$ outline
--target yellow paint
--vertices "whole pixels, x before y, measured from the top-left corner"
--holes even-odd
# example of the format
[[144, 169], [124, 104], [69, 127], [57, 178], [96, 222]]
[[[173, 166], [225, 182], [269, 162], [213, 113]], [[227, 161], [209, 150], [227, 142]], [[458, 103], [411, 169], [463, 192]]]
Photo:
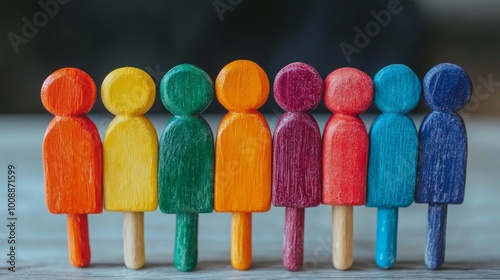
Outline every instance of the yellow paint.
[[269, 127], [262, 115], [256, 111], [267, 99], [269, 92], [269, 81], [264, 71], [256, 64], [250, 61], [239, 60], [226, 65], [216, 80], [216, 95], [219, 100], [230, 112], [224, 117], [219, 126], [216, 139], [216, 150], [214, 204], [216, 212], [261, 212], [269, 210], [271, 198], [271, 145], [272, 139]]
[[101, 89], [101, 98], [106, 108], [115, 115], [143, 115], [150, 109], [154, 102], [156, 91], [154, 82], [148, 74], [142, 70], [131, 67], [123, 67], [115, 70], [108, 74], [104, 80]]
[[104, 203], [105, 210], [112, 211], [154, 211], [157, 207], [158, 202], [157, 187], [158, 143], [155, 129], [151, 122], [142, 115], [148, 111], [155, 99], [155, 84], [149, 75], [140, 69], [129, 67], [125, 67], [113, 71], [105, 78], [101, 90], [102, 99], [105, 106], [109, 111], [117, 115], [110, 124], [106, 132], [103, 145], [104, 169], [103, 175]]

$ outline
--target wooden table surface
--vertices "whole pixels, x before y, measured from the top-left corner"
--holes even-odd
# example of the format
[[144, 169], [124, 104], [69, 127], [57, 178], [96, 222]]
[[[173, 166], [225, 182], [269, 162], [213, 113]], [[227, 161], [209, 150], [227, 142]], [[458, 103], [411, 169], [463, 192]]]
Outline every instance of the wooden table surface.
[[[426, 269], [423, 260], [427, 219], [427, 206], [416, 204], [399, 211], [398, 261], [392, 270], [379, 270], [374, 263], [374, 251], [376, 216], [376, 209], [355, 206], [354, 217], [354, 230], [355, 262], [351, 271], [336, 271], [331, 265], [331, 207], [323, 205], [306, 211], [305, 251], [305, 264], [303, 270], [296, 272], [287, 272], [282, 266], [281, 261], [284, 209], [273, 207], [270, 212], [253, 215], [253, 267], [247, 271], [234, 271], [229, 262], [230, 236], [230, 215], [224, 213], [200, 214], [199, 237], [199, 263], [195, 272], [179, 273], [173, 266], [172, 260], [175, 226], [174, 215], [166, 215], [158, 211], [145, 214], [146, 267], [136, 271], [126, 269], [123, 264], [122, 241], [122, 214], [106, 212], [100, 215], [89, 215], [89, 223], [92, 252], [92, 265], [84, 269], [73, 268], [68, 261], [65, 216], [49, 214], [45, 206], [41, 157], [41, 144], [50, 115], [41, 115], [0, 115], [0, 234], [0, 279], [9, 279], [80, 279], [96, 278], [109, 279], [164, 279], [169, 277], [214, 279], [349, 278], [450, 278], [475, 279], [479, 278], [500, 279], [500, 185], [500, 119], [483, 118], [472, 116], [466, 120], [469, 139], [468, 171], [465, 201], [461, 206], [450, 206], [448, 215], [446, 263], [441, 271], [430, 271]], [[18, 175], [17, 184], [16, 273], [7, 271], [7, 177], [7, 164], [15, 164]], [[111, 119], [111, 115], [92, 115], [93, 119], [101, 132], [101, 136]], [[159, 135], [168, 120], [169, 115], [150, 115]], [[210, 124], [215, 132], [222, 115], [207, 115]], [[271, 128], [276, 125], [279, 115], [268, 115]], [[316, 115], [320, 127], [324, 127], [327, 115]], [[369, 128], [373, 116], [362, 117]], [[420, 124], [422, 116], [415, 116], [416, 124]]]

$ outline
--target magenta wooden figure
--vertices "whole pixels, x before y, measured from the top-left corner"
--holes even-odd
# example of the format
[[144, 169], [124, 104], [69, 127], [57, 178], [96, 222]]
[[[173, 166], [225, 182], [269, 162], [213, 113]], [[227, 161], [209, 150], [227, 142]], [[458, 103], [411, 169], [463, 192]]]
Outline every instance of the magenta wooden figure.
[[273, 188], [272, 201], [274, 206], [286, 206], [283, 257], [283, 264], [288, 270], [295, 271], [302, 267], [303, 259], [304, 217], [304, 208], [318, 206], [321, 200], [321, 136], [319, 127], [315, 120], [309, 113], [319, 104], [323, 91], [323, 85], [322, 78], [315, 69], [307, 64], [297, 62], [288, 65], [279, 71], [274, 81], [274, 96], [280, 107], [287, 111], [281, 118], [275, 130], [273, 140]]

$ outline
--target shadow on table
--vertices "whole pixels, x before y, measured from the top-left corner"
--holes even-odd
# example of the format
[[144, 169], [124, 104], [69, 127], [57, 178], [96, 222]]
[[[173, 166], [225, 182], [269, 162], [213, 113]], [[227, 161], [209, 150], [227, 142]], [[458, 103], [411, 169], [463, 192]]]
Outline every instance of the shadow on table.
[[[371, 271], [375, 269], [380, 271], [411, 270], [427, 270], [423, 261], [400, 261], [395, 264], [393, 268], [387, 270], [379, 269], [373, 260], [369, 259], [361, 260], [355, 262], [349, 271]], [[463, 271], [474, 270], [491, 269], [498, 270], [498, 261], [451, 261], [444, 263], [443, 267], [439, 271]], [[199, 262], [195, 271], [231, 270], [238, 271], [233, 269], [229, 260], [227, 261], [203, 261]], [[263, 260], [258, 261], [254, 261], [251, 268], [246, 271], [269, 270], [283, 270], [283, 272], [288, 272], [283, 266], [281, 260]], [[164, 269], [177, 271], [172, 263], [164, 263], [157, 262], [153, 263], [147, 263], [143, 269], [137, 271], [148, 270]], [[84, 270], [95, 268], [104, 269], [114, 269], [121, 268], [126, 269], [123, 263], [94, 263]], [[319, 270], [335, 270], [331, 263], [318, 263], [315, 267], [310, 267], [304, 266], [300, 271], [305, 272]]]

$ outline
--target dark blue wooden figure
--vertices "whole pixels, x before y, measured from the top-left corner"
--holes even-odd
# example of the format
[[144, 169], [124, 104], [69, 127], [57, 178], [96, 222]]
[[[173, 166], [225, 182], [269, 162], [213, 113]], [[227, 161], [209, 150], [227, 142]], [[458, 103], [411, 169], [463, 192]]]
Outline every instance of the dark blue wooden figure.
[[467, 151], [467, 142], [465, 126], [463, 120], [456, 112], [465, 107], [471, 96], [471, 82], [465, 71], [457, 65], [445, 63], [435, 66], [427, 73], [423, 81], [423, 93], [426, 104], [433, 110], [424, 120], [420, 129], [420, 143], [418, 179], [415, 197], [416, 203], [429, 203], [428, 216], [428, 227], [425, 260], [426, 266], [430, 269], [439, 269], [444, 262], [447, 204], [461, 204], [464, 198]]

